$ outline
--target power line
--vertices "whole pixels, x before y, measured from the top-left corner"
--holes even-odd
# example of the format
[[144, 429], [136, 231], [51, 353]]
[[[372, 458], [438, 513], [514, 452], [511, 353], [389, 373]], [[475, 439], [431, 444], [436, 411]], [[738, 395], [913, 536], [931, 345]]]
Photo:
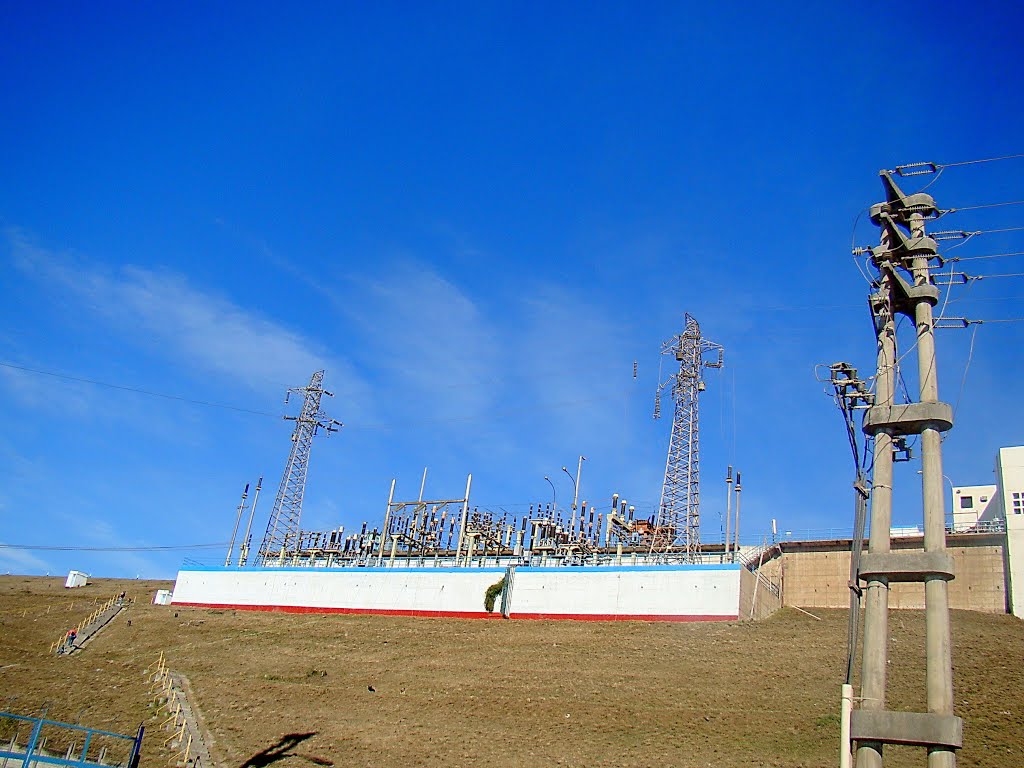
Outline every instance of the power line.
[[1006, 296], [984, 297], [978, 296], [968, 297], [964, 297], [956, 299], [952, 299], [949, 303], [962, 303], [966, 301], [982, 302], [1001, 301], [1020, 301], [1024, 300], [1024, 296], [1020, 295], [1016, 295], [1014, 296]]
[[991, 259], [1007, 257], [1014, 257], [1024, 255], [1024, 251], [1019, 251], [1017, 252], [1010, 252], [995, 254], [989, 254], [966, 257], [962, 257], [956, 256], [943, 259], [947, 262], [954, 262]]
[[63, 374], [0, 361], [0, 366], [15, 370], [47, 376], [63, 380], [89, 384], [143, 395], [192, 404], [275, 418], [280, 418], [280, 415], [267, 412], [244, 408], [227, 404], [201, 400], [123, 385], [115, 384], [108, 382]]
[[1024, 272], [1018, 272], [1016, 273], [1005, 273], [973, 276], [969, 275], [966, 277], [970, 280], [977, 280], [997, 278], [1011, 278], [1024, 276]]
[[952, 271], [937, 273], [938, 277], [943, 278], [943, 281], [935, 280], [934, 283], [937, 286], [943, 286], [966, 285], [983, 280], [1001, 278], [1014, 278], [1024, 276], [1024, 272], [1008, 273], [1001, 273], [977, 275], [972, 275], [965, 272], [956, 272]]
[[972, 332], [967, 360], [964, 369], [958, 395], [953, 408], [953, 415], [955, 416], [958, 410], [964, 391], [967, 377], [973, 357], [977, 331], [980, 326], [976, 325]]
[[977, 325], [999, 323], [1011, 323], [1024, 322], [1024, 317], [1008, 318], [972, 319], [962, 317], [940, 317], [934, 318], [933, 325], [934, 329], [963, 329], [973, 325]]
[[976, 210], [1000, 207], [1019, 205], [1024, 204], [1024, 200], [1018, 200], [1014, 201], [1010, 201], [975, 205], [971, 206], [955, 207], [940, 211], [936, 218], [949, 214], [958, 212]]
[[14, 544], [0, 543], [0, 549], [43, 551], [101, 552], [145, 552], [190, 550], [220, 548], [226, 546], [228, 542], [200, 544], [126, 547], [97, 547], [75, 546]]
[[941, 175], [942, 170], [947, 168], [1015, 159], [1024, 158], [1024, 152], [1010, 155], [947, 163], [922, 162], [899, 165], [894, 168], [893, 172], [903, 177], [907, 177], [935, 173]]
[[1009, 155], [990, 158], [987, 158], [949, 163], [942, 164], [942, 167], [954, 167], [974, 164], [978, 164], [1013, 159], [1024, 158], [1024, 153], [1018, 153]]

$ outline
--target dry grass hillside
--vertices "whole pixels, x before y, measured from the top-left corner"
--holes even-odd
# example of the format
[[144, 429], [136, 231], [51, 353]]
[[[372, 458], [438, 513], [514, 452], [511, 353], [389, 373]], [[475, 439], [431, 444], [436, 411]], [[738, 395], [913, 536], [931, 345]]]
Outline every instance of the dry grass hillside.
[[[845, 646], [845, 611], [820, 611], [821, 622], [790, 609], [762, 622], [712, 624], [521, 622], [270, 614], [152, 606], [152, 592], [164, 583], [102, 580], [81, 589], [65, 590], [60, 579], [0, 576], [0, 708], [31, 715], [46, 706], [49, 717], [122, 732], [133, 732], [142, 721], [154, 727], [143, 671], [163, 649], [172, 669], [187, 676], [211, 738], [214, 761], [228, 768], [317, 765], [393, 767], [430, 766], [833, 766], [837, 764], [838, 700]], [[957, 711], [966, 721], [960, 766], [1017, 767], [1024, 761], [1024, 623], [1013, 617], [958, 612], [954, 616]], [[923, 709], [923, 614], [908, 611], [892, 614], [892, 708]], [[47, 655], [49, 644], [100, 602], [123, 589], [139, 601], [81, 652], [66, 659]], [[152, 729], [143, 750], [143, 766], [166, 765], [158, 729]], [[893, 750], [886, 766], [924, 765], [921, 750]], [[287, 749], [272, 749], [290, 736]]]

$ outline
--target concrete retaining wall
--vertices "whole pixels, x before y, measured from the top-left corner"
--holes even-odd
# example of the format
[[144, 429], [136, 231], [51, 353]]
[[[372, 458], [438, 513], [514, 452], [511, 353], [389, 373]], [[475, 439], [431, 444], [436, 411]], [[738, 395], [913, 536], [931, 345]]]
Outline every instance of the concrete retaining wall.
[[[821, 542], [783, 543], [783, 554], [778, 565], [782, 575], [784, 605], [791, 606], [830, 608], [845, 608], [849, 606], [850, 543], [846, 542]], [[949, 584], [950, 608], [1004, 614], [1007, 610], [1007, 591], [1002, 537], [975, 535], [949, 538], [948, 550], [954, 559], [956, 576]], [[924, 609], [924, 589], [921, 583], [895, 583], [890, 586], [889, 604], [891, 608]], [[922, 551], [921, 539], [893, 539], [893, 551]]]
[[[484, 610], [484, 592], [507, 574], [505, 568], [240, 568], [199, 567], [180, 570], [172, 598], [172, 604], [243, 609], [328, 613], [362, 613], [473, 618], [500, 617], [500, 602], [491, 615]], [[653, 620], [676, 621], [729, 620], [737, 618], [739, 610], [739, 566], [724, 565], [615, 566], [539, 568], [515, 567], [505, 605], [509, 618], [545, 618], [605, 620]]]
[[[760, 620], [770, 616], [782, 607], [782, 598], [768, 587], [766, 582], [770, 581], [770, 577], [763, 565], [760, 571], [761, 577], [745, 568], [741, 571], [740, 590], [740, 605], [739, 618], [744, 619]], [[774, 586], [778, 589], [778, 582], [771, 581]]]

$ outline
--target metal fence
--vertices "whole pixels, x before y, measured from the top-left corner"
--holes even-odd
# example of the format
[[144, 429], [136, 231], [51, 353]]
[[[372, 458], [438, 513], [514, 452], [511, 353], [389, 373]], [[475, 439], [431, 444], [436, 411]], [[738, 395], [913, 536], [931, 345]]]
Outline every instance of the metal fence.
[[109, 732], [82, 726], [4, 712], [0, 712], [0, 768], [35, 768], [48, 765], [82, 767], [104, 766], [122, 768], [137, 768], [144, 732], [142, 725], [135, 736]]

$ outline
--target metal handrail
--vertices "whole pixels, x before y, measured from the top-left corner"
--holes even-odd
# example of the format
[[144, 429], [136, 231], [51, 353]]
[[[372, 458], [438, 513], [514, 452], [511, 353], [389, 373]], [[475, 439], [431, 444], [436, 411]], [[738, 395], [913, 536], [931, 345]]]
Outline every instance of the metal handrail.
[[[6, 720], [31, 724], [29, 740], [22, 751], [17, 741], [17, 734], [20, 728], [16, 729], [15, 735], [9, 743], [0, 747], [0, 759], [19, 759], [23, 765], [40, 764], [67, 766], [74, 768], [90, 768], [102, 764], [98, 761], [91, 761], [87, 758], [90, 742], [97, 736], [121, 740], [132, 743], [125, 763], [112, 764], [108, 762], [101, 763], [108, 767], [112, 765], [132, 768], [137, 764], [145, 728], [140, 727], [138, 734], [134, 736], [122, 734], [56, 721], [4, 712], [0, 712], [0, 721]], [[39, 736], [44, 726], [51, 726], [84, 735], [83, 746], [78, 758], [60, 757], [43, 753]]]

